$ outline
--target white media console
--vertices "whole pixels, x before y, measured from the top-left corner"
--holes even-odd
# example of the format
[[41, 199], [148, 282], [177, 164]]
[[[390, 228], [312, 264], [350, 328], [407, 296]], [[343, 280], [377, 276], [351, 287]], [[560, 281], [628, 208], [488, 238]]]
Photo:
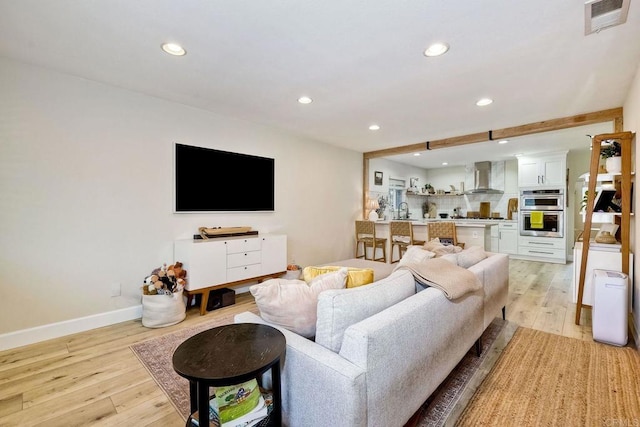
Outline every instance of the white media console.
[[183, 267], [187, 272], [187, 284], [185, 288], [185, 294], [190, 301], [194, 295], [201, 294], [200, 315], [205, 314], [209, 291], [216, 289], [231, 287], [252, 281], [260, 281], [286, 272], [287, 254], [286, 235], [266, 235], [239, 236], [198, 240], [193, 239], [175, 240], [174, 245], [174, 261], [183, 262]]

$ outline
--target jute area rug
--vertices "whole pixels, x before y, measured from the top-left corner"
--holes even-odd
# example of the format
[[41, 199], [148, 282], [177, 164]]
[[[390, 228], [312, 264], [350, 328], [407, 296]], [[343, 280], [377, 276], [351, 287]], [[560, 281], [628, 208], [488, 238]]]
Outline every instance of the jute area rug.
[[580, 340], [520, 327], [516, 332], [493, 368], [481, 384], [458, 420], [458, 426], [640, 426], [640, 353], [632, 347], [616, 347], [600, 343]]
[[[200, 325], [196, 327], [184, 329], [129, 346], [156, 382], [165, 393], [180, 415], [186, 420], [189, 415], [189, 392], [188, 381], [174, 372], [172, 365], [172, 356], [175, 350], [183, 341], [199, 332], [218, 326], [234, 322], [232, 316], [226, 316]], [[414, 426], [442, 426], [460, 398], [466, 386], [491, 351], [491, 346], [504, 328], [507, 322], [497, 318], [485, 331], [482, 337], [483, 349], [479, 358], [476, 354], [475, 347], [470, 350], [443, 383], [416, 413]]]

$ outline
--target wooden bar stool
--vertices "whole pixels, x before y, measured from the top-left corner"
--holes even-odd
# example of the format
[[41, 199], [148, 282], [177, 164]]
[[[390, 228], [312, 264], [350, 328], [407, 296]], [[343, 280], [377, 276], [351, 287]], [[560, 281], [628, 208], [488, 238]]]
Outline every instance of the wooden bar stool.
[[[363, 258], [369, 260], [385, 262], [386, 264], [386, 246], [387, 238], [380, 238], [376, 237], [375, 226], [375, 222], [368, 220], [356, 220], [355, 226], [356, 244], [355, 258]], [[376, 259], [376, 249], [382, 249], [382, 257]], [[372, 247], [372, 258], [367, 258], [367, 248]], [[362, 255], [358, 255], [360, 246], [362, 243], [363, 251]]]
[[[390, 262], [393, 263], [398, 262], [402, 257], [404, 253], [410, 245], [423, 245], [426, 241], [413, 239], [413, 224], [408, 221], [390, 221], [390, 239], [391, 245]], [[394, 259], [394, 247], [398, 246], [398, 259]]]
[[437, 237], [444, 244], [452, 244], [464, 248], [465, 243], [457, 241], [457, 236], [456, 227], [454, 222], [446, 221], [445, 222], [439, 221], [434, 222], [428, 222], [428, 239], [431, 240]]

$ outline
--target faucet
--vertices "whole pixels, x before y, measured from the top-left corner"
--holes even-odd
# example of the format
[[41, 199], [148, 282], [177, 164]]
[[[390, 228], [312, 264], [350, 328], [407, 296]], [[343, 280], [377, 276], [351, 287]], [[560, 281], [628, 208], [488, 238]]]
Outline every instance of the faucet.
[[[405, 202], [403, 202], [398, 205], [398, 213], [399, 219], [404, 219], [408, 219], [410, 214], [409, 215], [409, 211], [408, 204]], [[403, 218], [402, 213], [403, 209], [405, 213]], [[404, 204], [404, 209], [403, 207]]]

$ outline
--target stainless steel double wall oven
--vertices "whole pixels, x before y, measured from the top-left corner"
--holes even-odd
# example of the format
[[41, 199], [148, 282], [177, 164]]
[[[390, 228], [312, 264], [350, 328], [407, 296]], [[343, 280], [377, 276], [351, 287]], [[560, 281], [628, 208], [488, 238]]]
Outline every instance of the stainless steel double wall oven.
[[564, 189], [532, 189], [530, 190], [521, 190], [520, 195], [520, 208], [519, 223], [520, 235], [527, 236], [554, 237], [559, 238], [564, 237], [564, 222], [565, 206]]

